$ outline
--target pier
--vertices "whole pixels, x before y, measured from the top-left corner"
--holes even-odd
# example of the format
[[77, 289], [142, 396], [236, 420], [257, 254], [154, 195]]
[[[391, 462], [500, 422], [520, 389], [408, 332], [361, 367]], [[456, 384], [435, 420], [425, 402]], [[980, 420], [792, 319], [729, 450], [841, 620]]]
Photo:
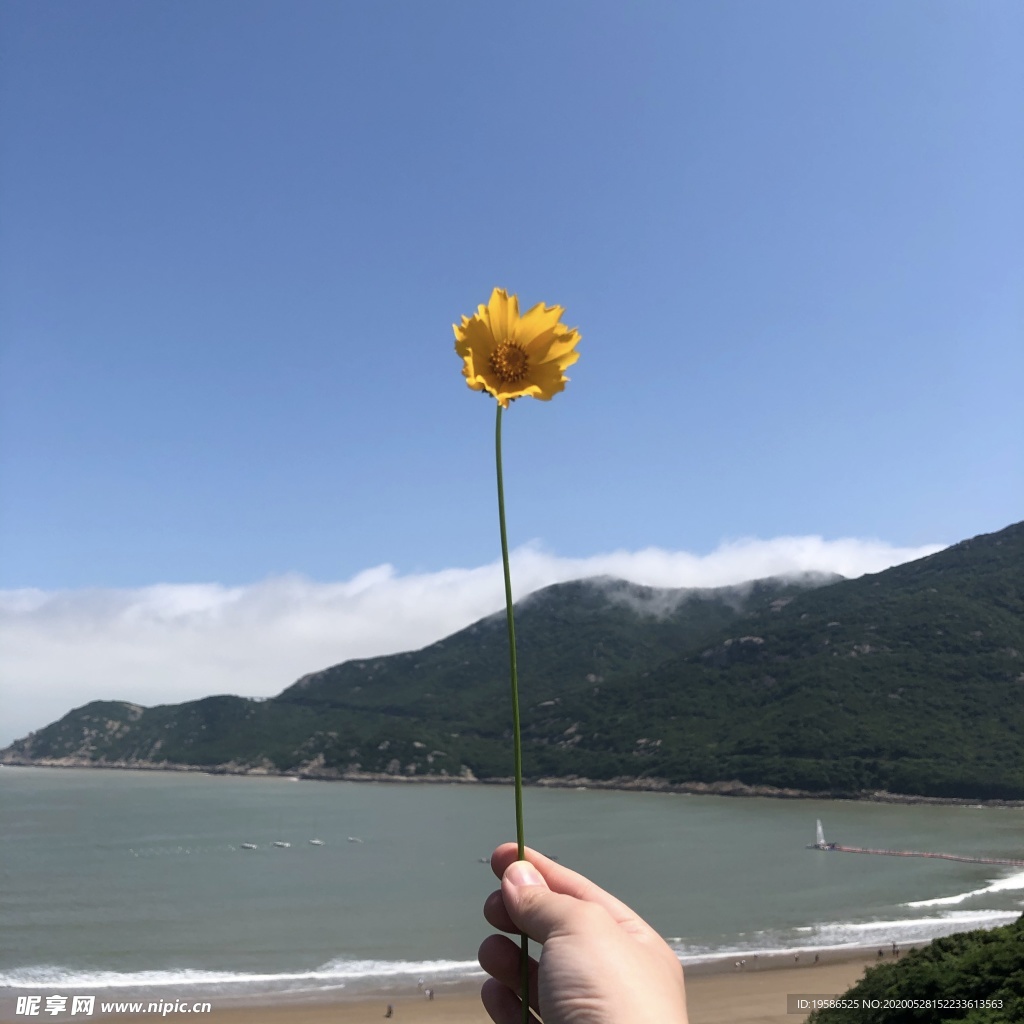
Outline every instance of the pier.
[[886, 849], [863, 848], [826, 842], [821, 821], [816, 822], [816, 841], [807, 848], [827, 852], [838, 852], [887, 856], [929, 858], [960, 862], [1024, 868], [1024, 859], [1011, 859], [932, 852]]
[[911, 851], [882, 849], [861, 848], [836, 844], [830, 844], [823, 848], [828, 851], [889, 856], [931, 858], [970, 863], [1019, 867], [1024, 868], [1024, 860], [964, 855], [936, 852]]

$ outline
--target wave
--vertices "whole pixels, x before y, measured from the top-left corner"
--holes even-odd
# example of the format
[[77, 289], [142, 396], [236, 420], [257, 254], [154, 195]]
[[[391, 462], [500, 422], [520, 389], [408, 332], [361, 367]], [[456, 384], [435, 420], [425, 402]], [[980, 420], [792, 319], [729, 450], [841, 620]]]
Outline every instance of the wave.
[[188, 989], [196, 994], [246, 997], [254, 995], [295, 995], [346, 990], [356, 993], [386, 984], [390, 987], [407, 982], [411, 988], [422, 978], [430, 985], [466, 980], [483, 974], [476, 961], [436, 960], [411, 961], [355, 960], [338, 958], [307, 971], [265, 973], [192, 969], [125, 972], [71, 968], [51, 965], [21, 968], [0, 973], [0, 989], [42, 989], [86, 991], [104, 989], [152, 991]]
[[[483, 973], [475, 960], [388, 960], [335, 958], [309, 970], [272, 972], [190, 969], [123, 972], [47, 965], [21, 968], [0, 972], [0, 989], [85, 993], [98, 990], [115, 990], [124, 995], [168, 993], [177, 998], [204, 997], [225, 999], [314, 998], [323, 994], [357, 996], [385, 990], [415, 992], [419, 980], [431, 988], [483, 978]], [[881, 948], [895, 942], [905, 949], [948, 934], [1012, 923], [1020, 914], [1003, 910], [953, 911], [910, 919], [888, 919], [860, 922], [832, 922], [743, 933], [717, 945], [702, 945], [677, 936], [668, 940], [684, 964], [695, 964], [719, 959]], [[1018, 887], [1024, 886], [1024, 872], [1018, 878]]]
[[1017, 912], [994, 910], [976, 911], [953, 911], [935, 916], [910, 919], [889, 919], [859, 922], [820, 923], [801, 927], [760, 931], [741, 935], [737, 941], [726, 946], [710, 947], [688, 943], [683, 937], [668, 940], [685, 965], [738, 956], [768, 956], [799, 953], [881, 948], [895, 942], [902, 947], [924, 944], [938, 937], [981, 928], [992, 928], [1013, 922], [1020, 916]]
[[920, 908], [932, 906], [951, 905], [959, 904], [971, 898], [992, 893], [1024, 889], [1024, 872], [994, 880], [986, 887], [954, 895], [905, 903], [901, 905], [911, 908]]

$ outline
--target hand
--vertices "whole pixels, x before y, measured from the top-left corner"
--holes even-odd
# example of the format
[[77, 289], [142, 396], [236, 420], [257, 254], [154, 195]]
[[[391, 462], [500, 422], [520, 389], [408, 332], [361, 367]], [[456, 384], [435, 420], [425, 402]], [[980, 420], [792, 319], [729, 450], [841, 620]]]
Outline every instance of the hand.
[[[523, 932], [544, 946], [539, 961], [531, 961], [530, 1004], [546, 1024], [687, 1024], [683, 971], [676, 956], [660, 936], [631, 909], [586, 878], [527, 848], [525, 862], [518, 861], [516, 844], [504, 844], [493, 853], [490, 864], [502, 887], [485, 901], [484, 916], [492, 926], [507, 933]], [[491, 977], [485, 982], [480, 996], [494, 1024], [522, 1024], [518, 944], [506, 936], [490, 935], [479, 947], [479, 963]]]

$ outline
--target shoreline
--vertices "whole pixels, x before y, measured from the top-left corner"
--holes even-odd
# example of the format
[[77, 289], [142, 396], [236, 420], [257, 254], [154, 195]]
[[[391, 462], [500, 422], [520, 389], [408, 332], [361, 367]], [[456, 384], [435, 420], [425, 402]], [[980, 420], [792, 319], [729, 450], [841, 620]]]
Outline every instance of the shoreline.
[[[179, 1020], [196, 1015], [193, 1006], [207, 1000], [213, 1009], [200, 1015], [207, 1024], [363, 1024], [383, 1018], [389, 1005], [393, 1008], [392, 1019], [400, 1024], [491, 1024], [479, 998], [480, 979], [465, 980], [435, 987], [433, 1000], [408, 984], [371, 993], [345, 995], [339, 992], [318, 995], [219, 999], [173, 993], [141, 997], [142, 1006], [163, 999], [169, 1006], [177, 999], [188, 1008], [182, 1013], [124, 1009], [101, 1012], [100, 1002], [126, 1003], [139, 1000], [139, 996], [108, 990], [96, 991], [96, 1011], [92, 1019], [129, 1024], [147, 1024], [155, 1013], [163, 1019]], [[690, 1024], [799, 1024], [807, 1013], [788, 1012], [787, 996], [838, 996], [862, 978], [865, 969], [893, 958], [888, 954], [880, 961], [863, 948], [825, 951], [816, 963], [809, 952], [795, 962], [790, 955], [768, 955], [735, 962], [728, 958], [700, 963], [685, 968]], [[0, 1024], [15, 1024], [14, 998], [5, 996], [0, 1007]], [[63, 1014], [48, 1019], [66, 1021], [78, 1018]]]
[[[872, 791], [858, 794], [808, 791], [760, 785], [749, 785], [737, 780], [708, 783], [672, 783], [662, 779], [634, 777], [619, 777], [608, 780], [595, 780], [584, 777], [568, 776], [524, 780], [525, 788], [592, 790], [795, 800], [847, 800], [851, 802], [1019, 809], [1024, 808], [1024, 800], [940, 797]], [[205, 766], [166, 762], [94, 762], [81, 758], [45, 758], [35, 760], [14, 756], [0, 759], [0, 767], [8, 768], [28, 767], [73, 770], [164, 772], [247, 778], [274, 778], [307, 781], [422, 785], [491, 786], [512, 784], [512, 777], [480, 778], [473, 776], [415, 775], [310, 769], [287, 771], [233, 764]]]
[[[436, 974], [431, 963], [408, 965], [405, 971], [344, 979], [324, 976], [317, 986], [288, 988], [302, 976], [281, 975], [282, 986], [267, 985], [273, 976], [210, 980], [167, 976], [157, 982], [153, 972], [143, 972], [135, 980], [112, 984], [72, 978], [0, 983], [0, 1024], [18, 1024], [17, 1004], [25, 997], [35, 999], [40, 1010], [48, 998], [64, 999], [69, 1010], [74, 998], [93, 997], [95, 1009], [86, 1015], [123, 1024], [143, 1024], [155, 1015], [180, 1019], [183, 1014], [201, 1013], [204, 1020], [219, 1024], [322, 1024], [376, 1020], [388, 1003], [414, 1008], [412, 1014], [399, 1019], [415, 1024], [444, 1020], [452, 1024], [488, 1024], [477, 996], [485, 974], [475, 961], [459, 962], [454, 973], [439, 962]], [[922, 937], [827, 946], [807, 945], [756, 950], [733, 950], [689, 957], [676, 950], [684, 971], [691, 1004], [702, 1010], [691, 1015], [691, 1024], [754, 1024], [760, 1022], [799, 1024], [808, 1014], [787, 1008], [786, 996], [838, 997], [859, 981], [868, 968], [892, 962], [928, 946], [933, 939]], [[59, 1013], [48, 1018], [62, 1022], [77, 1020], [80, 1014]], [[433, 990], [436, 998], [427, 1001], [424, 990]], [[433, 1016], [435, 1005], [443, 1009], [441, 1016]], [[980, 928], [1000, 927], [995, 922]]]

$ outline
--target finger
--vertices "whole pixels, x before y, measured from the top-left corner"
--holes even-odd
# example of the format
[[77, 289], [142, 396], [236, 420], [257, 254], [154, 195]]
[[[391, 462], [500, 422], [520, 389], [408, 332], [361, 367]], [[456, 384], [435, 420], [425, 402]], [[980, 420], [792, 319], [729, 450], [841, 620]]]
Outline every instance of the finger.
[[490, 893], [484, 904], [484, 918], [493, 928], [509, 933], [519, 932], [509, 915], [500, 890]]
[[[569, 895], [583, 901], [596, 904], [604, 908], [616, 923], [626, 925], [631, 932], [651, 932], [650, 927], [628, 906], [585, 877], [555, 862], [536, 851], [526, 847], [524, 852], [527, 860], [538, 869], [553, 892]], [[508, 843], [500, 846], [492, 854], [491, 867], [497, 877], [502, 878], [509, 865], [517, 861], [518, 851], [516, 844]]]
[[[495, 1024], [522, 1024], [522, 1007], [521, 1000], [509, 989], [493, 978], [489, 978], [483, 984], [481, 991], [481, 1000], [485, 1009]], [[538, 1018], [531, 1012], [530, 1017], [532, 1024], [541, 1024]]]
[[[482, 942], [478, 951], [478, 961], [484, 970], [516, 996], [516, 1003], [521, 1019], [521, 1005], [518, 996], [521, 991], [520, 964], [520, 949], [517, 943], [505, 936], [491, 935]], [[530, 1005], [535, 1010], [539, 1010], [538, 995], [538, 961], [531, 956], [529, 966], [529, 983]]]
[[518, 929], [543, 945], [557, 936], [575, 936], [579, 938], [599, 930], [615, 929], [619, 927], [603, 907], [550, 889], [540, 871], [531, 862], [518, 860], [509, 865], [502, 879], [502, 898], [510, 917]]

